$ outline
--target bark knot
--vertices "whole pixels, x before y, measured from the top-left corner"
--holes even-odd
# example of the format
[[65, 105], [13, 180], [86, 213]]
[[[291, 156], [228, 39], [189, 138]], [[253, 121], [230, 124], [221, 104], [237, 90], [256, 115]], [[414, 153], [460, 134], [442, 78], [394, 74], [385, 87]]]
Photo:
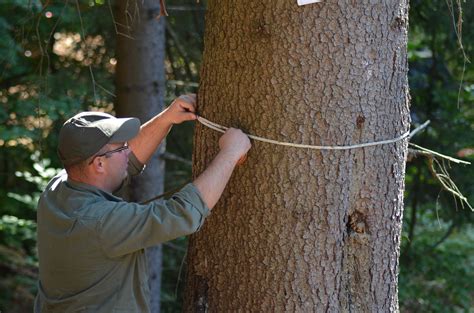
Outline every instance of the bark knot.
[[396, 16], [391, 24], [392, 29], [395, 29], [400, 30], [406, 27], [407, 22], [405, 17], [400, 16]]
[[359, 234], [366, 233], [367, 233], [368, 229], [367, 230], [366, 216], [362, 213], [358, 211], [356, 211], [349, 215], [349, 219], [347, 227], [349, 232], [353, 231], [354, 232]]
[[271, 18], [264, 16], [259, 16], [261, 17], [256, 17], [253, 21], [253, 26], [255, 35], [258, 37], [262, 38], [266, 38], [271, 37], [272, 33], [272, 30], [271, 23], [272, 25]]
[[365, 117], [363, 116], [358, 116], [356, 120], [356, 124], [358, 129], [361, 129], [363, 125], [365, 122]]

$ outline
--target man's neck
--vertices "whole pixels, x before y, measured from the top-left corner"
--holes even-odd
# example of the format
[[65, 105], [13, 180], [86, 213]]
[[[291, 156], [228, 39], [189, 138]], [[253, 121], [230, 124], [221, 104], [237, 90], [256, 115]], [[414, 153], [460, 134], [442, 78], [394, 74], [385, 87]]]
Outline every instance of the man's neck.
[[100, 177], [92, 177], [92, 176], [85, 173], [81, 175], [77, 175], [76, 173], [68, 173], [68, 179], [73, 181], [74, 182], [81, 183], [93, 186], [100, 189], [108, 192], [112, 192], [104, 180]]

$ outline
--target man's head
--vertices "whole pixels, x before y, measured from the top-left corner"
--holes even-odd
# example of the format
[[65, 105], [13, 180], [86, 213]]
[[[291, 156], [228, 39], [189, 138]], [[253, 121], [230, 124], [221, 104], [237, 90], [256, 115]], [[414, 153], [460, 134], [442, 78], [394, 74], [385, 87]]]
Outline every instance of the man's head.
[[134, 118], [116, 118], [109, 114], [101, 112], [85, 112], [75, 115], [64, 123], [60, 131], [59, 135], [58, 154], [62, 162], [65, 167], [84, 161], [98, 153], [105, 145], [110, 144], [123, 143], [133, 138], [138, 134], [140, 127], [140, 123], [138, 119]]
[[90, 172], [100, 174], [103, 169], [105, 175], [111, 178], [115, 175], [123, 176], [122, 172], [126, 167], [128, 156], [127, 141], [133, 138], [138, 134], [140, 127], [140, 123], [138, 119], [134, 118], [116, 118], [109, 114], [100, 112], [84, 112], [74, 116], [65, 122], [62, 127], [59, 134], [58, 154], [64, 166], [68, 172], [75, 172], [75, 169], [80, 168], [82, 172], [87, 168]]

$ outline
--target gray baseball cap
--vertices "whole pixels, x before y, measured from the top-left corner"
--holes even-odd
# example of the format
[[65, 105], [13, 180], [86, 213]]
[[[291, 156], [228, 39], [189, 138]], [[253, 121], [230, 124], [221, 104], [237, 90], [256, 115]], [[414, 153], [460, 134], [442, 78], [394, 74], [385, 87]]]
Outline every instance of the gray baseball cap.
[[133, 138], [138, 134], [140, 127], [140, 121], [136, 118], [117, 118], [109, 114], [101, 112], [92, 112], [91, 111], [77, 114], [65, 122], [62, 127], [59, 134], [58, 154], [64, 166], [71, 165], [87, 159], [97, 153], [101, 148], [110, 143], [119, 143], [127, 141]]

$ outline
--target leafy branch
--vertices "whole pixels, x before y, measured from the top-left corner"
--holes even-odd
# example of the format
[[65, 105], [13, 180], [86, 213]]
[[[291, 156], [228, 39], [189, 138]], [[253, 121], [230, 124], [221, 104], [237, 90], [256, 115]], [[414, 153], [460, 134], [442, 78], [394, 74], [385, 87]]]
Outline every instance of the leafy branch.
[[451, 194], [454, 198], [459, 200], [463, 209], [466, 205], [472, 212], [474, 209], [466, 197], [465, 197], [451, 178], [448, 172], [445, 160], [459, 164], [469, 165], [472, 163], [454, 158], [420, 146], [412, 143], [408, 143], [412, 148], [409, 149], [409, 154], [414, 157], [421, 156], [425, 157], [428, 161], [428, 167], [432, 175], [441, 185], [443, 189]]

